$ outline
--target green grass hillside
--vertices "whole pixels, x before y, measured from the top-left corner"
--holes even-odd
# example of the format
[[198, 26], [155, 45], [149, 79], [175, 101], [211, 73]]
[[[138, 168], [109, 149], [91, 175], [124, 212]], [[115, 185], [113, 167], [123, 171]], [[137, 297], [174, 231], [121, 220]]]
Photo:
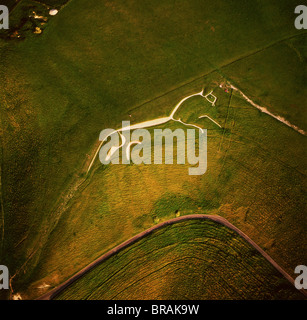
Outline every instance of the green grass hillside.
[[300, 299], [304, 296], [287, 280], [262, 256], [235, 232], [215, 222], [202, 220], [182, 222], [160, 229], [122, 250], [118, 253], [103, 262], [63, 291], [54, 298], [59, 300], [76, 299], [94, 300], [99, 299], [109, 300], [116, 299], [162, 299], [166, 300], [221, 299]]
[[[218, 98], [216, 107], [212, 107], [204, 98], [196, 97], [183, 104], [177, 115], [184, 121], [194, 123], [195, 115], [204, 112], [212, 117], [219, 123], [224, 124], [222, 129], [207, 120], [199, 119], [197, 124], [208, 128], [208, 170], [203, 176], [188, 176], [188, 165], [115, 165], [103, 166], [97, 161], [90, 176], [81, 186], [51, 235], [44, 249], [37, 276], [47, 283], [61, 274], [69, 274], [72, 263], [66, 264], [67, 259], [75, 262], [75, 271], [81, 269], [91, 257], [95, 258], [107, 250], [156, 223], [181, 215], [195, 213], [218, 214], [226, 218], [246, 233], [292, 274], [292, 265], [302, 264], [302, 255], [306, 246], [304, 239], [304, 189], [305, 181], [303, 167], [304, 152], [300, 147], [305, 137], [252, 107], [237, 94], [217, 88], [214, 92]], [[174, 122], [164, 126], [173, 129], [184, 127]]]
[[[293, 28], [295, 1], [197, 1], [118, 1], [72, 0], [62, 7], [57, 15], [48, 19], [41, 34], [33, 34], [32, 24], [19, 38], [0, 38], [1, 204], [1, 263], [10, 267], [13, 293], [20, 293], [23, 298], [33, 298], [59, 284], [109, 249], [159, 221], [192, 212], [220, 214], [241, 229], [260, 245], [283, 267], [291, 274], [306, 252], [304, 209], [306, 178], [304, 163], [304, 136], [251, 106], [237, 91], [225, 92], [219, 85], [228, 81], [244, 92], [255, 102], [282, 116], [306, 131], [306, 121], [303, 115], [306, 98], [304, 68], [306, 61], [306, 31]], [[194, 121], [208, 129], [208, 171], [202, 176], [187, 176], [187, 166], [101, 165], [97, 159], [89, 175], [85, 173], [97, 147], [100, 130], [107, 128], [119, 128], [122, 120], [130, 120], [134, 123], [167, 115], [182, 98], [204, 88], [207, 93], [213, 89], [218, 101], [214, 108], [202, 98], [187, 100], [180, 110], [181, 119]], [[11, 13], [16, 22], [31, 2], [22, 0]], [[198, 112], [206, 113], [221, 124], [221, 128], [206, 120], [197, 118]], [[166, 126], [175, 129], [182, 125], [171, 123]]]

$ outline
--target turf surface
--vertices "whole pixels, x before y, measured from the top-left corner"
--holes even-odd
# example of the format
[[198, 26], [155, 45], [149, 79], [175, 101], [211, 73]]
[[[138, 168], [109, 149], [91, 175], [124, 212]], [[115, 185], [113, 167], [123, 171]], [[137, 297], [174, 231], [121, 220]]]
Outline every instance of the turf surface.
[[[218, 85], [229, 80], [254, 100], [306, 130], [306, 121], [303, 115], [305, 100], [306, 33], [293, 28], [295, 1], [196, 1], [167, 2], [74, 0], [67, 3], [56, 16], [48, 19], [41, 34], [33, 34], [33, 24], [21, 27], [20, 20], [32, 5], [31, 1], [22, 0], [11, 13], [22, 38], [0, 39], [1, 167], [1, 225], [1, 261], [10, 268], [14, 293], [20, 292], [23, 298], [36, 297], [42, 293], [38, 287], [45, 283], [52, 287], [60, 283], [107, 250], [163, 219], [192, 212], [220, 214], [248, 234], [292, 275], [295, 266], [304, 263], [306, 221], [303, 214], [305, 191], [304, 147], [305, 137], [255, 109], [234, 92], [225, 93]], [[222, 124], [222, 130], [207, 122], [200, 122], [209, 131], [208, 170], [203, 177], [189, 177], [185, 166], [101, 166], [97, 160], [90, 175], [86, 177], [86, 170], [96, 148], [100, 130], [107, 128], [117, 128], [131, 114], [133, 123], [169, 114], [174, 105], [185, 96], [203, 89], [213, 90], [219, 99], [215, 109], [197, 98], [187, 102], [181, 112], [182, 118], [195, 120], [196, 110], [204, 110]]]
[[101, 299], [105, 300], [138, 299], [152, 300], [161, 299], [165, 300], [230, 299], [299, 299], [303, 296], [266, 260], [242, 238], [233, 231], [215, 222], [198, 220], [182, 222], [158, 230], [126, 248], [103, 262], [63, 291], [55, 299], [64, 300], [69, 299], [86, 300]]

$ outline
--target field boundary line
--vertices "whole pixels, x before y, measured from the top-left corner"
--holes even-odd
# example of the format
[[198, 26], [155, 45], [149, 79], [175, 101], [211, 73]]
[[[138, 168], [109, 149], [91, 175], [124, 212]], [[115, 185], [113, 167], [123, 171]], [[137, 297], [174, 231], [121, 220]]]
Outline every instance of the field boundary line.
[[[242, 231], [236, 227], [223, 217], [216, 215], [192, 214], [171, 219], [158, 224], [136, 235], [120, 244], [107, 252], [82, 269], [74, 275], [57, 287], [43, 295], [36, 300], [51, 300], [76, 281], [88, 272], [101, 263], [116, 254], [130, 245], [144, 238], [148, 235], [153, 233], [153, 232], [166, 226], [172, 225], [183, 221], [192, 220], [210, 220], [218, 223], [222, 225], [227, 227], [235, 232], [244, 239], [255, 249], [278, 271], [294, 286], [294, 279], [282, 268], [261, 248], [248, 236]], [[301, 288], [300, 292], [307, 297], [307, 293]]]
[[223, 64], [219, 67], [214, 67], [212, 64], [212, 70], [205, 73], [200, 76], [194, 78], [164, 93], [151, 99], [144, 102], [139, 105], [132, 108], [127, 111], [128, 112], [132, 111], [137, 109], [166, 95], [194, 82], [215, 72], [218, 72], [219, 70], [229, 66], [239, 61], [244, 59], [261, 52], [275, 45], [294, 38], [307, 34], [307, 32], [305, 32], [298, 34], [294, 35], [278, 40], [275, 42], [271, 43], [264, 47], [256, 50], [250, 53], [248, 53], [228, 63]]
[[[157, 96], [150, 100], [148, 100], [141, 104], [135, 107], [128, 110], [127, 112], [129, 113], [134, 110], [141, 108], [143, 106], [171, 93], [192, 83], [215, 72], [219, 72], [222, 69], [232, 64], [244, 59], [261, 52], [265, 50], [274, 46], [275, 45], [294, 38], [307, 34], [307, 32], [302, 33], [294, 35], [281, 39], [253, 52], [243, 56], [229, 63], [223, 65], [219, 67], [215, 67], [213, 66], [212, 70], [181, 85], [158, 96]], [[231, 84], [230, 84], [232, 89], [240, 93], [246, 101], [261, 111], [267, 114], [303, 135], [306, 135], [306, 132], [295, 125], [292, 124], [287, 120], [281, 116], [275, 115], [265, 108], [260, 106], [256, 104], [250, 99], [239, 89]], [[102, 145], [103, 144], [99, 144], [99, 146], [94, 155], [90, 164], [88, 168], [87, 173], [89, 172]], [[211, 92], [205, 96], [201, 95], [204, 97], [211, 103], [213, 103], [205, 97], [209, 95], [213, 92]], [[212, 121], [221, 127], [221, 126], [214, 121], [208, 117]], [[188, 96], [190, 97], [194, 95]]]

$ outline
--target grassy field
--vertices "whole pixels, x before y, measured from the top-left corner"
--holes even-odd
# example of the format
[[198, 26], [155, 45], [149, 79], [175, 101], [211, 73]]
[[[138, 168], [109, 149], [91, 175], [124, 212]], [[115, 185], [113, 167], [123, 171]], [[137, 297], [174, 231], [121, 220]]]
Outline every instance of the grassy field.
[[[118, 244], [151, 225], [176, 216], [194, 213], [210, 213], [224, 216], [255, 240], [292, 274], [291, 263], [298, 264], [302, 262], [302, 255], [306, 246], [303, 233], [306, 227], [304, 217], [304, 172], [301, 172], [304, 152], [299, 146], [304, 137], [247, 104], [239, 95], [228, 93], [219, 88], [214, 91], [218, 98], [217, 104], [214, 108], [202, 98], [194, 98], [186, 102], [178, 115], [185, 121], [193, 121], [193, 115], [199, 111], [205, 112], [223, 125], [223, 130], [206, 120], [200, 120], [198, 124], [208, 128], [208, 170], [204, 176], [191, 176], [187, 174], [189, 165], [111, 165], [105, 168], [97, 162], [90, 179], [85, 182], [76, 194], [73, 202], [60, 221], [45, 248], [42, 260], [47, 264], [41, 264], [37, 270], [39, 277], [47, 283], [61, 274], [68, 274], [71, 263], [67, 266], [66, 259], [76, 262], [75, 268], [85, 264], [91, 255], [96, 257], [112, 247], [110, 244]], [[167, 126], [173, 129], [180, 127], [176, 122]]]
[[[1, 170], [2, 235], [1, 261], [10, 268], [14, 293], [21, 292], [23, 298], [36, 297], [42, 293], [37, 287], [45, 283], [52, 287], [60, 283], [104, 252], [142, 230], [164, 219], [192, 212], [220, 214], [241, 229], [260, 245], [292, 275], [295, 266], [304, 263], [302, 256], [306, 253], [304, 209], [305, 186], [304, 149], [305, 137], [255, 109], [234, 92], [225, 93], [217, 84], [229, 80], [258, 103], [282, 115], [306, 131], [306, 124], [302, 113], [305, 106], [304, 75], [306, 44], [306, 34], [293, 28], [293, 10], [297, 1], [219, 1], [208, 3], [204, 1], [160, 2], [73, 0], [63, 7], [57, 15], [48, 21], [39, 35], [28, 32], [23, 39], [0, 40]], [[99, 131], [106, 128], [118, 128], [123, 120], [142, 121], [169, 114], [174, 105], [187, 95], [202, 90], [214, 89], [219, 101], [214, 109], [201, 98], [187, 101], [180, 112], [181, 118], [194, 120], [198, 110], [204, 111], [222, 124], [222, 130], [206, 120], [198, 120], [208, 131], [208, 171], [203, 177], [187, 176], [187, 166], [101, 166], [97, 160], [89, 176], [84, 175], [98, 142]], [[15, 15], [21, 14], [18, 7], [29, 5], [29, 1], [22, 1], [14, 10]], [[170, 128], [177, 128], [179, 123], [171, 123]]]
[[248, 57], [241, 62], [230, 65], [223, 69], [223, 73], [226, 77], [230, 77], [234, 83], [237, 83], [246, 94], [250, 96], [253, 100], [268, 108], [272, 112], [283, 117], [306, 131], [307, 126], [306, 109], [306, 104], [303, 97], [307, 95], [306, 80], [306, 66], [307, 56], [306, 52], [307, 42], [306, 32], [300, 36], [297, 36], [286, 41], [281, 42], [269, 47], [265, 50], [259, 52]]
[[119, 299], [156, 299], [173, 300], [214, 299], [299, 299], [303, 297], [278, 271], [242, 238], [233, 231], [215, 222], [202, 220], [182, 222], [162, 228], [124, 249], [115, 255], [103, 262], [63, 291], [54, 299], [67, 300], [65, 299], [89, 300], [102, 299], [106, 300]]

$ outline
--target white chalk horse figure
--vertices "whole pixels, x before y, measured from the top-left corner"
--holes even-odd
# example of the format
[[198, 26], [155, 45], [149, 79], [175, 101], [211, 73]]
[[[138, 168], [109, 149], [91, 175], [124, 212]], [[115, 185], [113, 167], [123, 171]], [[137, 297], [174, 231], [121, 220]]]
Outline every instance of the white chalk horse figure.
[[[214, 106], [217, 100], [217, 97], [213, 95], [213, 90], [205, 95], [203, 90], [199, 92], [188, 96], [184, 98], [175, 106], [170, 115], [171, 116], [166, 117], [158, 118], [131, 125], [126, 126], [116, 130], [111, 130], [107, 133], [105, 129], [101, 132], [99, 140], [101, 141], [88, 168], [87, 173], [89, 172], [99, 151], [107, 138], [116, 133], [120, 135], [122, 141], [120, 145], [111, 147], [107, 155], [105, 160], [109, 160], [116, 151], [121, 148], [126, 144], [126, 139], [121, 133], [125, 131], [146, 128], [156, 126], [172, 121], [178, 122], [186, 126], [194, 127], [198, 129], [203, 133], [203, 128], [193, 124], [183, 122], [180, 118], [178, 120], [174, 117], [176, 113], [182, 104], [187, 100], [193, 97], [198, 96], [203, 97]], [[140, 141], [131, 141], [126, 148], [126, 156], [129, 160], [130, 149], [131, 145], [136, 144], [140, 144]], [[200, 115], [199, 119], [203, 118], [207, 118], [211, 121], [216, 125], [221, 128], [221, 125], [207, 115]]]

